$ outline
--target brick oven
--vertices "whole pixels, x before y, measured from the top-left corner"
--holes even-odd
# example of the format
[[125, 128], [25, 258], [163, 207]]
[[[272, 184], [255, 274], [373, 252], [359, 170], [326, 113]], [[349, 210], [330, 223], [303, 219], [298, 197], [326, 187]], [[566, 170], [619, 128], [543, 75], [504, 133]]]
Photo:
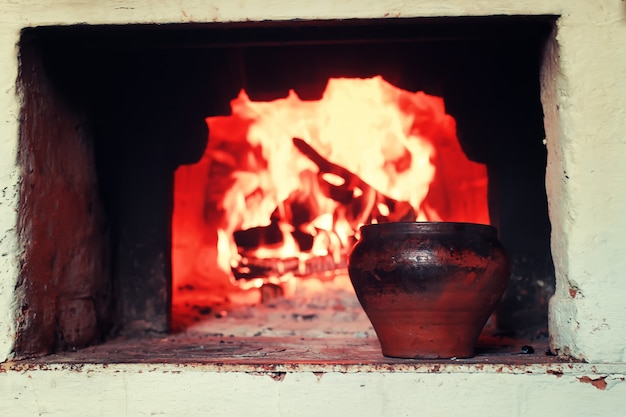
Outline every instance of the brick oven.
[[[196, 412], [312, 415], [321, 412], [378, 415], [412, 413], [418, 408], [439, 416], [455, 412], [449, 395], [460, 399], [470, 414], [482, 414], [485, 397], [500, 415], [559, 413], [555, 399], [566, 399], [570, 409], [614, 413], [624, 390], [626, 332], [621, 280], [625, 199], [621, 191], [625, 86], [619, 76], [626, 68], [626, 52], [619, 49], [625, 31], [626, 3], [607, 0], [596, 7], [577, 2], [461, 2], [445, 5], [436, 2], [349, 4], [268, 1], [173, 5], [105, 2], [98, 14], [79, 4], [24, 2], [1, 6], [11, 18], [2, 22], [3, 77], [0, 176], [0, 407], [73, 416], [87, 405], [117, 414]], [[343, 288], [299, 305], [307, 281], [292, 287], [291, 299], [236, 309], [215, 300], [216, 283], [185, 304], [198, 285], [172, 279], [181, 239], [172, 241], [172, 213], [180, 202], [174, 182], [176, 168], [202, 160], [208, 142], [204, 117], [228, 115], [230, 103], [242, 88], [251, 99], [266, 101], [286, 96], [290, 88], [306, 100], [318, 99], [329, 77], [382, 77], [399, 87], [442, 97], [447, 111], [455, 120], [459, 143], [468, 158], [487, 166], [489, 214], [513, 260], [512, 282], [473, 359], [422, 361], [383, 358], [359, 307]], [[229, 300], [250, 298], [250, 291], [230, 290]], [[259, 292], [270, 298], [271, 285]]]

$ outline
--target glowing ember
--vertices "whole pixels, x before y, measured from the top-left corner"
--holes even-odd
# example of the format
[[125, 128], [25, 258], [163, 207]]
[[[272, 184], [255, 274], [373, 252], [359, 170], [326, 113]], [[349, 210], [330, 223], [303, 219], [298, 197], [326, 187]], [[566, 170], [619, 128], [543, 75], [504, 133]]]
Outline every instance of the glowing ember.
[[243, 287], [253, 287], [268, 282], [279, 283], [296, 276], [325, 277], [344, 267], [347, 255], [355, 240], [360, 225], [373, 222], [428, 220], [461, 221], [489, 223], [486, 200], [486, 173], [484, 167], [466, 160], [456, 138], [454, 120], [445, 113], [443, 100], [420, 92], [412, 93], [396, 88], [379, 77], [368, 79], [330, 79], [321, 101], [301, 101], [293, 91], [285, 98], [269, 102], [252, 102], [243, 90], [231, 104], [232, 116], [207, 118], [210, 132], [209, 145], [203, 160], [194, 166], [182, 167], [176, 172], [173, 255], [175, 287], [221, 287], [226, 293], [225, 283], [229, 279]]

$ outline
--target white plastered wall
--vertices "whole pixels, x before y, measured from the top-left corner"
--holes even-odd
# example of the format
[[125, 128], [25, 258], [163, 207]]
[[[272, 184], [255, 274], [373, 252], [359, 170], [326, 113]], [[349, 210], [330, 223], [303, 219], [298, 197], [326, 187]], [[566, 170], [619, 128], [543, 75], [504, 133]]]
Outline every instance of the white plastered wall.
[[546, 181], [552, 227], [552, 248], [557, 275], [557, 290], [550, 304], [550, 325], [553, 350], [592, 362], [626, 362], [626, 304], [622, 301], [626, 292], [626, 164], [626, 53], [626, 1], [591, 2], [575, 1], [564, 12], [558, 27], [557, 40], [549, 46], [543, 74], [543, 98], [547, 129], [548, 163]]
[[15, 88], [19, 34], [23, 27], [58, 24], [171, 23], [282, 19], [327, 19], [431, 16], [559, 14], [557, 35], [543, 73], [543, 96], [546, 115], [549, 158], [547, 181], [553, 230], [553, 252], [557, 273], [557, 292], [551, 304], [551, 333], [554, 348], [563, 353], [592, 362], [626, 362], [626, 279], [624, 272], [626, 268], [626, 132], [626, 2], [622, 0], [447, 0], [404, 1], [400, 0], [295, 0], [216, 0], [210, 1], [192, 0], [175, 2], [139, 0], [120, 1], [104, 0], [97, 3], [85, 0], [18, 0], [0, 3], [0, 363], [10, 357], [14, 338], [14, 292], [20, 260], [16, 231], [19, 175], [16, 159], [18, 139], [19, 95]]

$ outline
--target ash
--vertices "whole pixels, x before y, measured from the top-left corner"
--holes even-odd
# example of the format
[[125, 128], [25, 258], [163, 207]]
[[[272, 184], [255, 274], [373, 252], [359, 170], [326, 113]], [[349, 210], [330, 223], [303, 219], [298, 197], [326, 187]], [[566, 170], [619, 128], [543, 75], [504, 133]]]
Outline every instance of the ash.
[[272, 293], [271, 289], [262, 289], [264, 301], [260, 301], [251, 305], [232, 306], [228, 309], [213, 311], [188, 327], [185, 331], [192, 334], [212, 334], [233, 337], [284, 337], [317, 338], [347, 337], [354, 338], [375, 338], [376, 335], [358, 301], [347, 276], [342, 275], [328, 281], [321, 281], [316, 279], [296, 280], [290, 285], [282, 286], [282, 292]]

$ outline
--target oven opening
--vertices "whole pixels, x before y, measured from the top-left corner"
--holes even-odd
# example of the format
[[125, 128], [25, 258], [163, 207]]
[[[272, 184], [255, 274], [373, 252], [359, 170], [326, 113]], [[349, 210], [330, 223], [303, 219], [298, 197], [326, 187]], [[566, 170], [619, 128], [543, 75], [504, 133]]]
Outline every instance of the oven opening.
[[[292, 89], [286, 97], [268, 101], [252, 101], [243, 89], [231, 104], [231, 116], [208, 117], [209, 141], [201, 162], [179, 167], [175, 175], [173, 229], [173, 328], [206, 328], [225, 333], [230, 325], [257, 334], [288, 334], [296, 328], [319, 334], [347, 333], [342, 327], [354, 328], [349, 334], [373, 334], [355, 298], [347, 274], [348, 256], [359, 235], [360, 225], [397, 221], [451, 221], [490, 224], [487, 203], [487, 172], [485, 166], [468, 160], [457, 141], [453, 117], [446, 114], [443, 99], [420, 92], [412, 93], [390, 84], [379, 75], [371, 78], [330, 78], [318, 100], [302, 100]], [[268, 319], [281, 304], [279, 319]]]
[[498, 344], [515, 345], [547, 338], [547, 302], [555, 287], [549, 244], [550, 228], [544, 182], [546, 158], [539, 81], [542, 47], [552, 29], [553, 17], [493, 17], [192, 25], [43, 27], [24, 30], [20, 44], [20, 89], [23, 101], [19, 156], [25, 179], [21, 189], [20, 226], [26, 249], [20, 280], [22, 298], [16, 353], [23, 356], [75, 349], [125, 337], [142, 338], [169, 333], [267, 339], [269, 344], [284, 339], [343, 337], [351, 344], [376, 337], [355, 297], [346, 273], [346, 259], [361, 224], [390, 221], [461, 221], [495, 225], [512, 261], [511, 284], [482, 338], [485, 353]]

